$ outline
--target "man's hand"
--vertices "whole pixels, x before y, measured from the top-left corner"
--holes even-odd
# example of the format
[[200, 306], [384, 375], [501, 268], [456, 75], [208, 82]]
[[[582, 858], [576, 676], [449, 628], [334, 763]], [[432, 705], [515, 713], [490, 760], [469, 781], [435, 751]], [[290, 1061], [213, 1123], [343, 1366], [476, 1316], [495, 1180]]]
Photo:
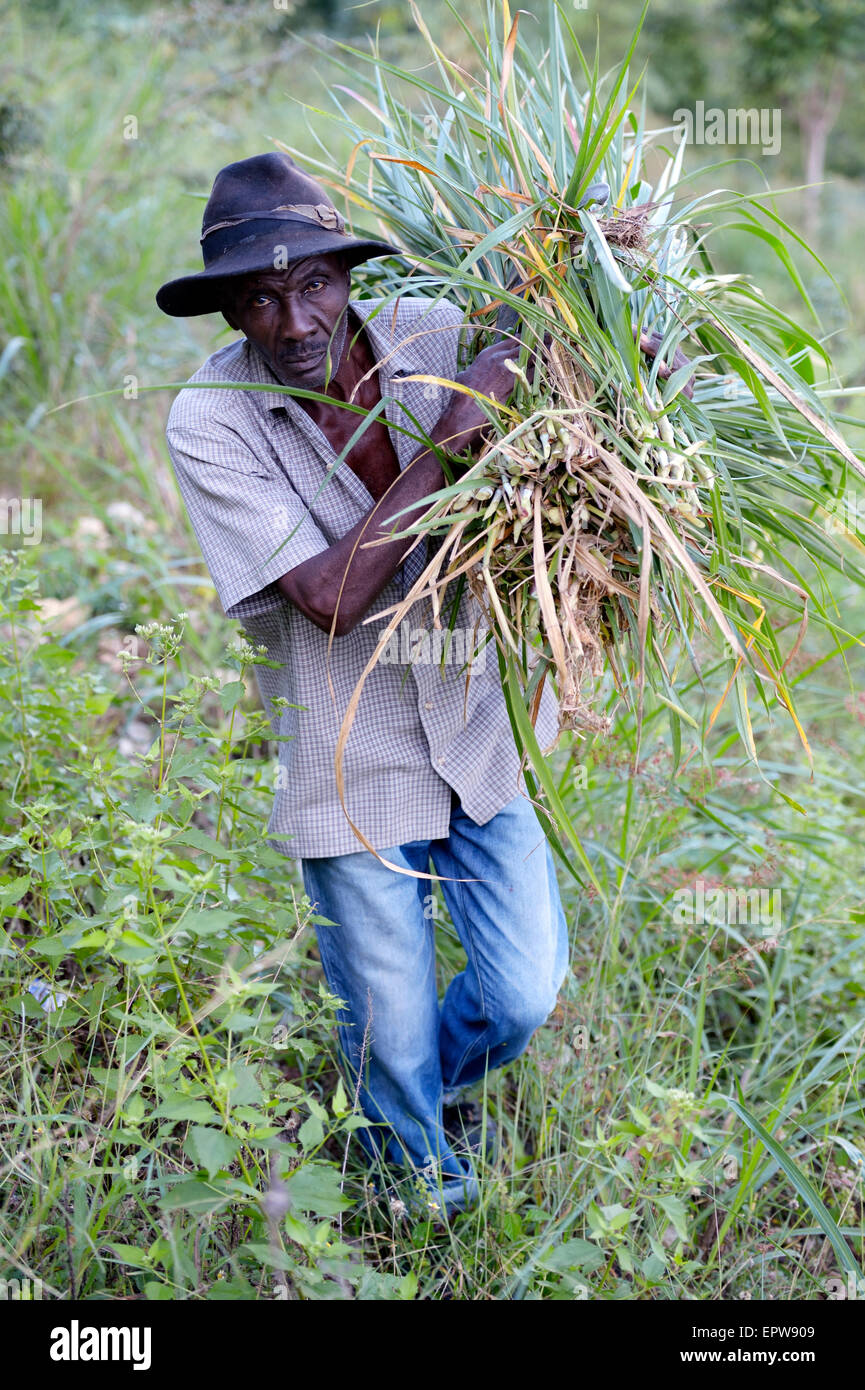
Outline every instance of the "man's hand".
[[[657, 375], [663, 380], [668, 380], [673, 373], [688, 364], [690, 360], [681, 350], [677, 348], [672, 364], [661, 363]], [[657, 332], [652, 333], [640, 335], [640, 349], [652, 358], [656, 356], [661, 346], [664, 336]], [[682, 388], [683, 392], [690, 400], [693, 396], [693, 377], [691, 377]]]
[[[518, 360], [520, 344], [509, 338], [495, 342], [481, 351], [467, 369], [455, 377], [456, 381], [503, 404], [509, 399], [515, 387], [515, 376], [504, 364], [507, 359]], [[475, 447], [481, 440], [482, 433], [490, 423], [479, 403], [463, 392], [453, 390], [451, 400], [440, 418], [437, 427], [447, 438], [447, 452], [459, 453]]]

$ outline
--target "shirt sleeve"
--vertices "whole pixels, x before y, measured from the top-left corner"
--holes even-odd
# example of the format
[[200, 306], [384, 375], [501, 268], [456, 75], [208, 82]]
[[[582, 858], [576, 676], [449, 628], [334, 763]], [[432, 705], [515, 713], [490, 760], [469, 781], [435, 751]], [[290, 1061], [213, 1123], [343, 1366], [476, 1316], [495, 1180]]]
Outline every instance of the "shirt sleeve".
[[[286, 601], [274, 581], [303, 562], [328, 548], [327, 540], [312, 519], [306, 505], [284, 476], [270, 475], [237, 433], [227, 425], [216, 421], [206, 429], [169, 425], [165, 435], [179, 486], [202, 553], [227, 617], [243, 617], [253, 608], [259, 612]], [[254, 606], [244, 602], [255, 596]]]
[[431, 336], [431, 340], [441, 354], [443, 362], [442, 375], [452, 380], [464, 370], [474, 354], [473, 349], [475, 339], [481, 331], [481, 325], [466, 318], [462, 309], [450, 301], [444, 300], [438, 308], [438, 318], [443, 319], [447, 327], [443, 330], [439, 326]]

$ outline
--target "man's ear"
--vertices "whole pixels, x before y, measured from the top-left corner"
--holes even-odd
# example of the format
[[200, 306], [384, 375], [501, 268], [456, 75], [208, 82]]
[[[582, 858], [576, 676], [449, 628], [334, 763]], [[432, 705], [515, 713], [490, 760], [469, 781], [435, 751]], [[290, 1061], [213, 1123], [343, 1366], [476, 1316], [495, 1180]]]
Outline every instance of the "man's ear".
[[221, 311], [223, 317], [231, 329], [239, 332], [239, 326], [232, 316], [224, 309]]

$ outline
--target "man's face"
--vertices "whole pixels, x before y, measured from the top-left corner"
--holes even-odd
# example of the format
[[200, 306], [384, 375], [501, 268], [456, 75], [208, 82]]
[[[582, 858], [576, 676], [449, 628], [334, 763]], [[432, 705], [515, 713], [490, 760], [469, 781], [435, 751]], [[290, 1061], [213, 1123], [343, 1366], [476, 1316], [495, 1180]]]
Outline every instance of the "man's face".
[[237, 329], [258, 349], [282, 385], [321, 391], [339, 368], [348, 328], [346, 308], [350, 290], [350, 271], [341, 253], [328, 253], [291, 263], [285, 270], [263, 271], [229, 281], [222, 312], [231, 327]]

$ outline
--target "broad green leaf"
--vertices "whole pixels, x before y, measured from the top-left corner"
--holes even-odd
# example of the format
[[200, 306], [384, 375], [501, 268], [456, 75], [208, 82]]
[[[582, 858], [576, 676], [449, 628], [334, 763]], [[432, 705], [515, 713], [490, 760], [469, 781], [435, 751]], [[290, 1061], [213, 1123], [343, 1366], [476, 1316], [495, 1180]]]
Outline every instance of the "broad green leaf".
[[605, 1264], [608, 1258], [598, 1244], [579, 1238], [571, 1238], [543, 1253], [536, 1262], [538, 1266], [552, 1272], [562, 1272], [568, 1270], [593, 1270]]
[[210, 1103], [203, 1099], [190, 1097], [179, 1092], [174, 1095], [166, 1098], [152, 1113], [153, 1118], [163, 1118], [178, 1121], [187, 1121], [208, 1124], [220, 1124], [220, 1116]]
[[198, 1166], [205, 1169], [211, 1178], [218, 1172], [228, 1166], [239, 1151], [240, 1141], [212, 1126], [194, 1125], [190, 1130], [184, 1142], [184, 1149]]
[[186, 1210], [196, 1214], [201, 1214], [223, 1208], [238, 1200], [237, 1185], [223, 1180], [207, 1181], [197, 1178], [183, 1180], [171, 1186], [166, 1195], [159, 1200], [158, 1204], [164, 1211]]
[[328, 1164], [314, 1160], [303, 1165], [288, 1175], [285, 1186], [294, 1211], [306, 1211], [324, 1217], [331, 1217], [349, 1208], [352, 1204], [340, 1191], [340, 1175], [338, 1169]]

